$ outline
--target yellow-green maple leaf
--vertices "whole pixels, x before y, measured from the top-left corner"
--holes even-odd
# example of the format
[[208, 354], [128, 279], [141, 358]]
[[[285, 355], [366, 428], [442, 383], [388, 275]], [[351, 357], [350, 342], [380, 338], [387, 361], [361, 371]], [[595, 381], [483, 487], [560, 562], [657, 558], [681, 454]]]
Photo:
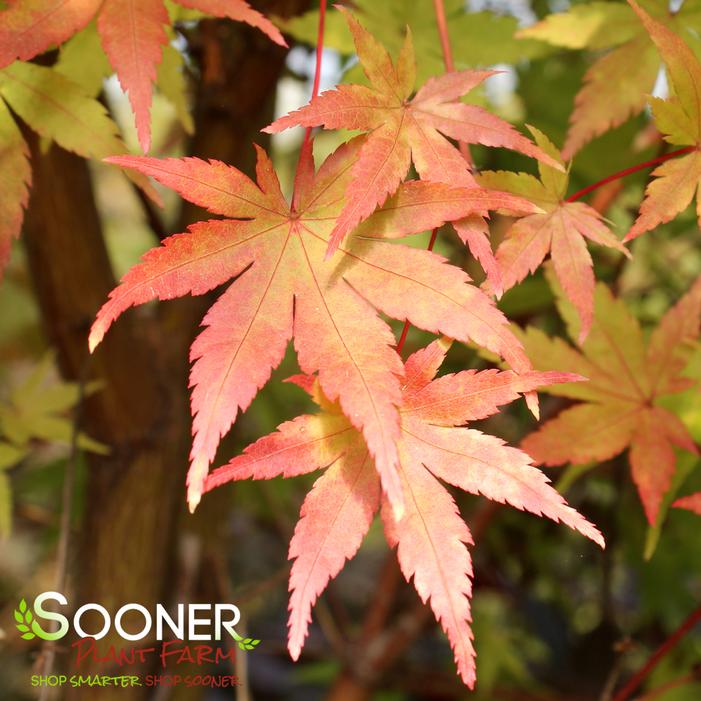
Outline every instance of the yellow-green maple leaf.
[[[570, 127], [563, 150], [564, 159], [569, 159], [592, 139], [621, 124], [644, 109], [647, 95], [652, 92], [661, 64], [659, 55], [645, 28], [628, 5], [614, 2], [592, 2], [573, 6], [565, 12], [552, 14], [536, 24], [519, 32], [519, 37], [544, 41], [553, 45], [571, 49], [586, 49], [606, 52], [594, 61], [584, 77], [584, 84], [575, 98], [575, 108], [570, 117]], [[660, 23], [698, 45], [695, 35], [701, 30], [701, 18], [696, 1], [685, 2], [677, 12], [670, 13], [666, 0], [645, 0], [640, 4]]]

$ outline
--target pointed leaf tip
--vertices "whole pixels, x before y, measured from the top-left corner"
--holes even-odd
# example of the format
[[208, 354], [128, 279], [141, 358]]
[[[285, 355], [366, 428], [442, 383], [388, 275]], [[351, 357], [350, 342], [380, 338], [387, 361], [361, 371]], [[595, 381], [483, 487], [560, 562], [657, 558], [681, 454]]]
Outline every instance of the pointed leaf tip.
[[552, 384], [572, 383], [577, 382], [588, 382], [590, 378], [574, 373], [569, 373], [557, 373], [560, 377], [552, 382]]
[[527, 406], [530, 411], [534, 417], [538, 421], [540, 418], [540, 413], [539, 400], [536, 391], [530, 391], [524, 395]]
[[188, 507], [191, 514], [194, 513], [201, 500], [204, 489], [204, 485], [209, 471], [209, 462], [204, 456], [200, 455], [193, 460], [187, 476], [187, 495]]
[[88, 344], [89, 352], [92, 354], [101, 343], [104, 338], [108, 326], [98, 313], [98, 315], [92, 325], [88, 337]]
[[190, 514], [194, 514], [201, 500], [201, 495], [199, 494], [195, 495], [190, 493], [190, 490], [188, 490], [188, 509]]
[[140, 133], [138, 137], [140, 146], [144, 154], [147, 155], [151, 148], [151, 137], [150, 133]]
[[685, 509], [697, 514], [701, 516], [701, 492], [697, 492], [697, 493], [682, 497], [674, 501], [672, 505], [674, 508]]

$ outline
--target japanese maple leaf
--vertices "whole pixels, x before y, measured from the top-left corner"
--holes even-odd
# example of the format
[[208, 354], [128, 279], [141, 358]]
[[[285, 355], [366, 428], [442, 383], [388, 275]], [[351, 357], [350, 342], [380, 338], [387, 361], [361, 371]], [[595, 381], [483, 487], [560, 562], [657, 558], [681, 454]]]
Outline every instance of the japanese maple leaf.
[[[557, 278], [576, 309], [581, 321], [579, 341], [583, 341], [591, 327], [593, 316], [593, 300], [595, 281], [591, 258], [586, 245], [586, 239], [618, 250], [629, 256], [628, 251], [610, 231], [598, 212], [584, 203], [564, 200], [569, 180], [568, 175], [539, 162], [540, 180], [526, 173], [498, 172], [482, 172], [478, 181], [485, 186], [513, 192], [525, 197], [537, 204], [545, 212], [529, 215], [517, 220], [509, 229], [504, 240], [499, 246], [496, 257], [504, 290], [508, 290], [538, 268], [550, 251]], [[536, 143], [554, 159], [559, 159], [560, 155], [554, 145], [537, 129], [530, 127]]]
[[296, 380], [311, 393], [323, 411], [302, 416], [279, 426], [276, 432], [260, 439], [226, 465], [213, 471], [206, 480], [206, 491], [234, 480], [297, 476], [325, 468], [304, 501], [288, 554], [293, 561], [290, 577], [289, 651], [293, 659], [298, 659], [311, 621], [311, 608], [328, 583], [356, 553], [376, 512], [380, 509], [389, 546], [398, 548], [399, 565], [408, 582], [411, 578], [422, 601], [428, 602], [449, 639], [461, 679], [470, 687], [476, 682], [470, 611], [472, 564], [467, 546], [472, 544], [471, 532], [460, 517], [454, 500], [441, 483], [562, 522], [604, 547], [601, 533], [574, 509], [548, 483], [547, 477], [532, 465], [528, 455], [493, 436], [463, 426], [466, 422], [486, 418], [521, 394], [546, 384], [583, 379], [565, 372], [529, 372], [519, 375], [509, 372], [468, 370], [434, 379], [450, 344], [437, 340], [407, 359], [400, 403], [399, 477], [406, 508], [399, 519], [381, 492], [382, 472], [378, 470], [362, 436], [338, 407], [324, 396], [318, 382], [307, 376]]
[[[167, 38], [165, 26], [170, 22], [164, 0], [13, 0], [5, 11], [0, 13], [0, 69], [18, 59], [27, 60], [63, 42], [82, 29], [96, 16], [103, 48], [129, 97], [135, 116], [140, 145], [145, 152], [149, 151], [151, 139], [150, 119], [153, 85]], [[230, 18], [258, 28], [280, 45], [287, 45], [278, 29], [267, 19], [249, 6], [245, 0], [176, 0], [181, 6], [200, 11], [213, 16]]]
[[[683, 40], [663, 24], [655, 20], [631, 0], [632, 6], [638, 14], [663, 58], [674, 94], [670, 99], [649, 98], [656, 124], [668, 143], [693, 147], [690, 153], [665, 162], [651, 174], [655, 177], [646, 188], [646, 196], [640, 208], [639, 215], [624, 240], [631, 240], [645, 232], [671, 220], [688, 206], [701, 186], [701, 155], [698, 150], [701, 145], [701, 66], [693, 52]], [[701, 224], [701, 204], [698, 204], [698, 216]]]
[[[519, 32], [517, 36], [545, 41], [551, 44], [571, 49], [609, 50], [595, 60], [584, 76], [584, 84], [575, 98], [575, 107], [570, 118], [570, 126], [562, 153], [567, 160], [592, 139], [621, 124], [644, 109], [647, 95], [652, 92], [661, 64], [653, 43], [630, 7], [622, 3], [596, 1], [572, 6], [565, 12], [550, 15], [540, 22]], [[693, 3], [683, 3], [672, 13], [667, 2], [653, 0], [644, 4], [660, 24], [691, 39], [701, 28], [699, 16]]]
[[[412, 160], [421, 179], [468, 187], [475, 184], [464, 157], [444, 136], [467, 142], [511, 148], [558, 166], [561, 166], [507, 123], [480, 107], [459, 102], [459, 98], [484, 81], [493, 71], [460, 71], [429, 79], [410, 101], [415, 85], [415, 57], [409, 31], [395, 66], [384, 47], [356, 21], [350, 13], [344, 11], [353, 36], [359, 60], [370, 82], [370, 87], [358, 85], [343, 85], [314, 97], [308, 105], [277, 120], [264, 130], [272, 134], [294, 126], [368, 131], [346, 193], [346, 204], [332, 232], [329, 253], [333, 253], [345, 236], [361, 221], [368, 216], [394, 192], [407, 174]], [[474, 228], [468, 221], [461, 236], [468, 240]]]
[[678, 499], [672, 504], [673, 507], [678, 508], [685, 509], [697, 514], [697, 515], [701, 516], [701, 491]]
[[[16, 62], [0, 71], [0, 279], [8, 260], [12, 241], [19, 235], [28, 198], [31, 181], [31, 166], [29, 158], [29, 148], [14, 115], [18, 116], [39, 135], [83, 157], [101, 159], [111, 155], [126, 153], [127, 149], [118, 134], [117, 126], [109, 117], [103, 105], [97, 100], [86, 95], [80, 87], [51, 68], [22, 62]], [[130, 176], [155, 202], [160, 200], [145, 176], [133, 172]]]
[[532, 210], [533, 205], [510, 194], [418, 182], [408, 183], [354, 234], [333, 265], [323, 261], [329, 235], [343, 206], [343, 198], [360, 142], [356, 139], [330, 155], [315, 176], [310, 158], [302, 159], [292, 207], [286, 202], [268, 156], [258, 148], [257, 185], [237, 169], [218, 162], [206, 162], [192, 158], [159, 160], [142, 157], [121, 157], [110, 161], [152, 176], [184, 197], [229, 219], [197, 223], [185, 234], [172, 236], [150, 252], [123, 279], [99, 313], [90, 336], [91, 349], [97, 345], [112, 322], [127, 308], [154, 299], [169, 299], [187, 294], [203, 294], [226, 282], [236, 280], [207, 313], [203, 323], [206, 327], [191, 348], [194, 423], [188, 498], [192, 509], [198, 504], [203, 482], [222, 435], [230, 428], [239, 410], [245, 409], [279, 363], [291, 336], [304, 373], [318, 372], [322, 390], [340, 404], [355, 426], [362, 430], [391, 500], [401, 509], [402, 494], [397, 470], [401, 365], [390, 328], [377, 314], [378, 310], [395, 319], [407, 319], [417, 327], [465, 341], [471, 339], [501, 355], [518, 372], [531, 368], [519, 343], [509, 330], [506, 320], [483, 292], [471, 285], [465, 273], [429, 251], [387, 243], [389, 239], [439, 226], [445, 221], [496, 206]]
[[[528, 353], [536, 366], [574, 371], [590, 378], [588, 383], [547, 388], [547, 392], [580, 401], [574, 406], [566, 409], [526, 438], [521, 445], [538, 463], [553, 466], [569, 463], [579, 464], [610, 459], [627, 449], [632, 474], [650, 524], [655, 523], [663, 496], [670, 487], [676, 463], [673, 445], [697, 454], [694, 441], [681, 420], [658, 402], [660, 398], [688, 389], [695, 382], [683, 376], [691, 344], [698, 337], [701, 314], [701, 277], [691, 289], [663, 318], [646, 343], [639, 325], [621, 300], [616, 300], [604, 284], [597, 285], [595, 292], [595, 318], [589, 335], [579, 352], [560, 339], [550, 338], [535, 328], [529, 328], [522, 338]], [[572, 336], [576, 332], [576, 318], [565, 305], [561, 305]]]

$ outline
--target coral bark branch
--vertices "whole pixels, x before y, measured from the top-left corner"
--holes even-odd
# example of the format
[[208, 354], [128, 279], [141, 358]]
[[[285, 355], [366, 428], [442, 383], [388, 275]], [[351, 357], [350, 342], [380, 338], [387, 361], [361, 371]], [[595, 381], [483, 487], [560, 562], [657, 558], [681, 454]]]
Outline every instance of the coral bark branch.
[[645, 664], [640, 669], [617, 693], [614, 697], [612, 701], [627, 701], [640, 686], [653, 670], [672, 649], [692, 630], [701, 622], [701, 605], [696, 608], [674, 632], [654, 651]]
[[580, 190], [569, 196], [566, 200], [568, 202], [573, 202], [578, 200], [590, 193], [610, 183], [637, 172], [682, 155], [692, 152], [697, 147], [689, 146], [662, 155], [655, 158], [617, 172]]

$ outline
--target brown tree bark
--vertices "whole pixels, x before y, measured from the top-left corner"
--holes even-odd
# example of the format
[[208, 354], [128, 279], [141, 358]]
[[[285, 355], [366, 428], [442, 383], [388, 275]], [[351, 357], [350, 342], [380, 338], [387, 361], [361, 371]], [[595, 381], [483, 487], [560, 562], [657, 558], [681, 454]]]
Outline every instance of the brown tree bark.
[[[85, 511], [74, 571], [75, 597], [80, 602], [95, 601], [112, 610], [131, 600], [149, 607], [166, 597], [185, 465], [185, 442], [189, 420], [185, 398], [161, 372], [158, 347], [147, 342], [147, 323], [129, 316], [117, 324], [92, 359], [87, 352], [87, 335], [92, 319], [114, 283], [85, 161], [54, 146], [43, 156], [33, 143], [34, 184], [24, 232], [29, 264], [48, 339], [56, 351], [63, 376], [75, 380], [88, 378], [102, 381], [102, 389], [85, 402], [83, 429], [112, 448], [108, 457], [90, 456]], [[96, 690], [85, 687], [71, 691], [71, 698], [96, 698]], [[98, 697], [107, 699], [118, 692], [104, 691]], [[85, 673], [97, 671], [95, 665], [85, 665]]]
[[[47, 337], [57, 353], [61, 373], [70, 380], [100, 379], [104, 388], [86, 401], [81, 428], [113, 449], [108, 457], [90, 456], [85, 509], [73, 572], [76, 600], [99, 602], [110, 610], [132, 600], [149, 607], [159, 601], [168, 601], [173, 581], [174, 549], [183, 502], [190, 422], [187, 394], [187, 350], [204, 307], [202, 300], [185, 300], [162, 307], [156, 316], [129, 312], [114, 326], [92, 359], [87, 352], [87, 335], [95, 314], [115, 284], [85, 162], [55, 146], [41, 154], [36, 140], [31, 138], [34, 181], [24, 232], [28, 260]], [[270, 118], [277, 84], [286, 52], [255, 30], [229, 22], [206, 21], [195, 37], [195, 54], [199, 57], [202, 79], [198, 82], [195, 112], [197, 130], [190, 152], [201, 157], [222, 159], [252, 173], [254, 151], [251, 145]], [[70, 691], [70, 699], [125, 698], [125, 691], [84, 687]], [[304, 9], [308, 0], [280, 0], [268, 3], [264, 10], [284, 15]], [[182, 225], [202, 217], [195, 207], [185, 206], [182, 215]], [[135, 701], [147, 697], [146, 689], [130, 689], [127, 696]], [[104, 671], [104, 667], [86, 665], [80, 672]], [[99, 645], [122, 645], [124, 641], [105, 639]]]

